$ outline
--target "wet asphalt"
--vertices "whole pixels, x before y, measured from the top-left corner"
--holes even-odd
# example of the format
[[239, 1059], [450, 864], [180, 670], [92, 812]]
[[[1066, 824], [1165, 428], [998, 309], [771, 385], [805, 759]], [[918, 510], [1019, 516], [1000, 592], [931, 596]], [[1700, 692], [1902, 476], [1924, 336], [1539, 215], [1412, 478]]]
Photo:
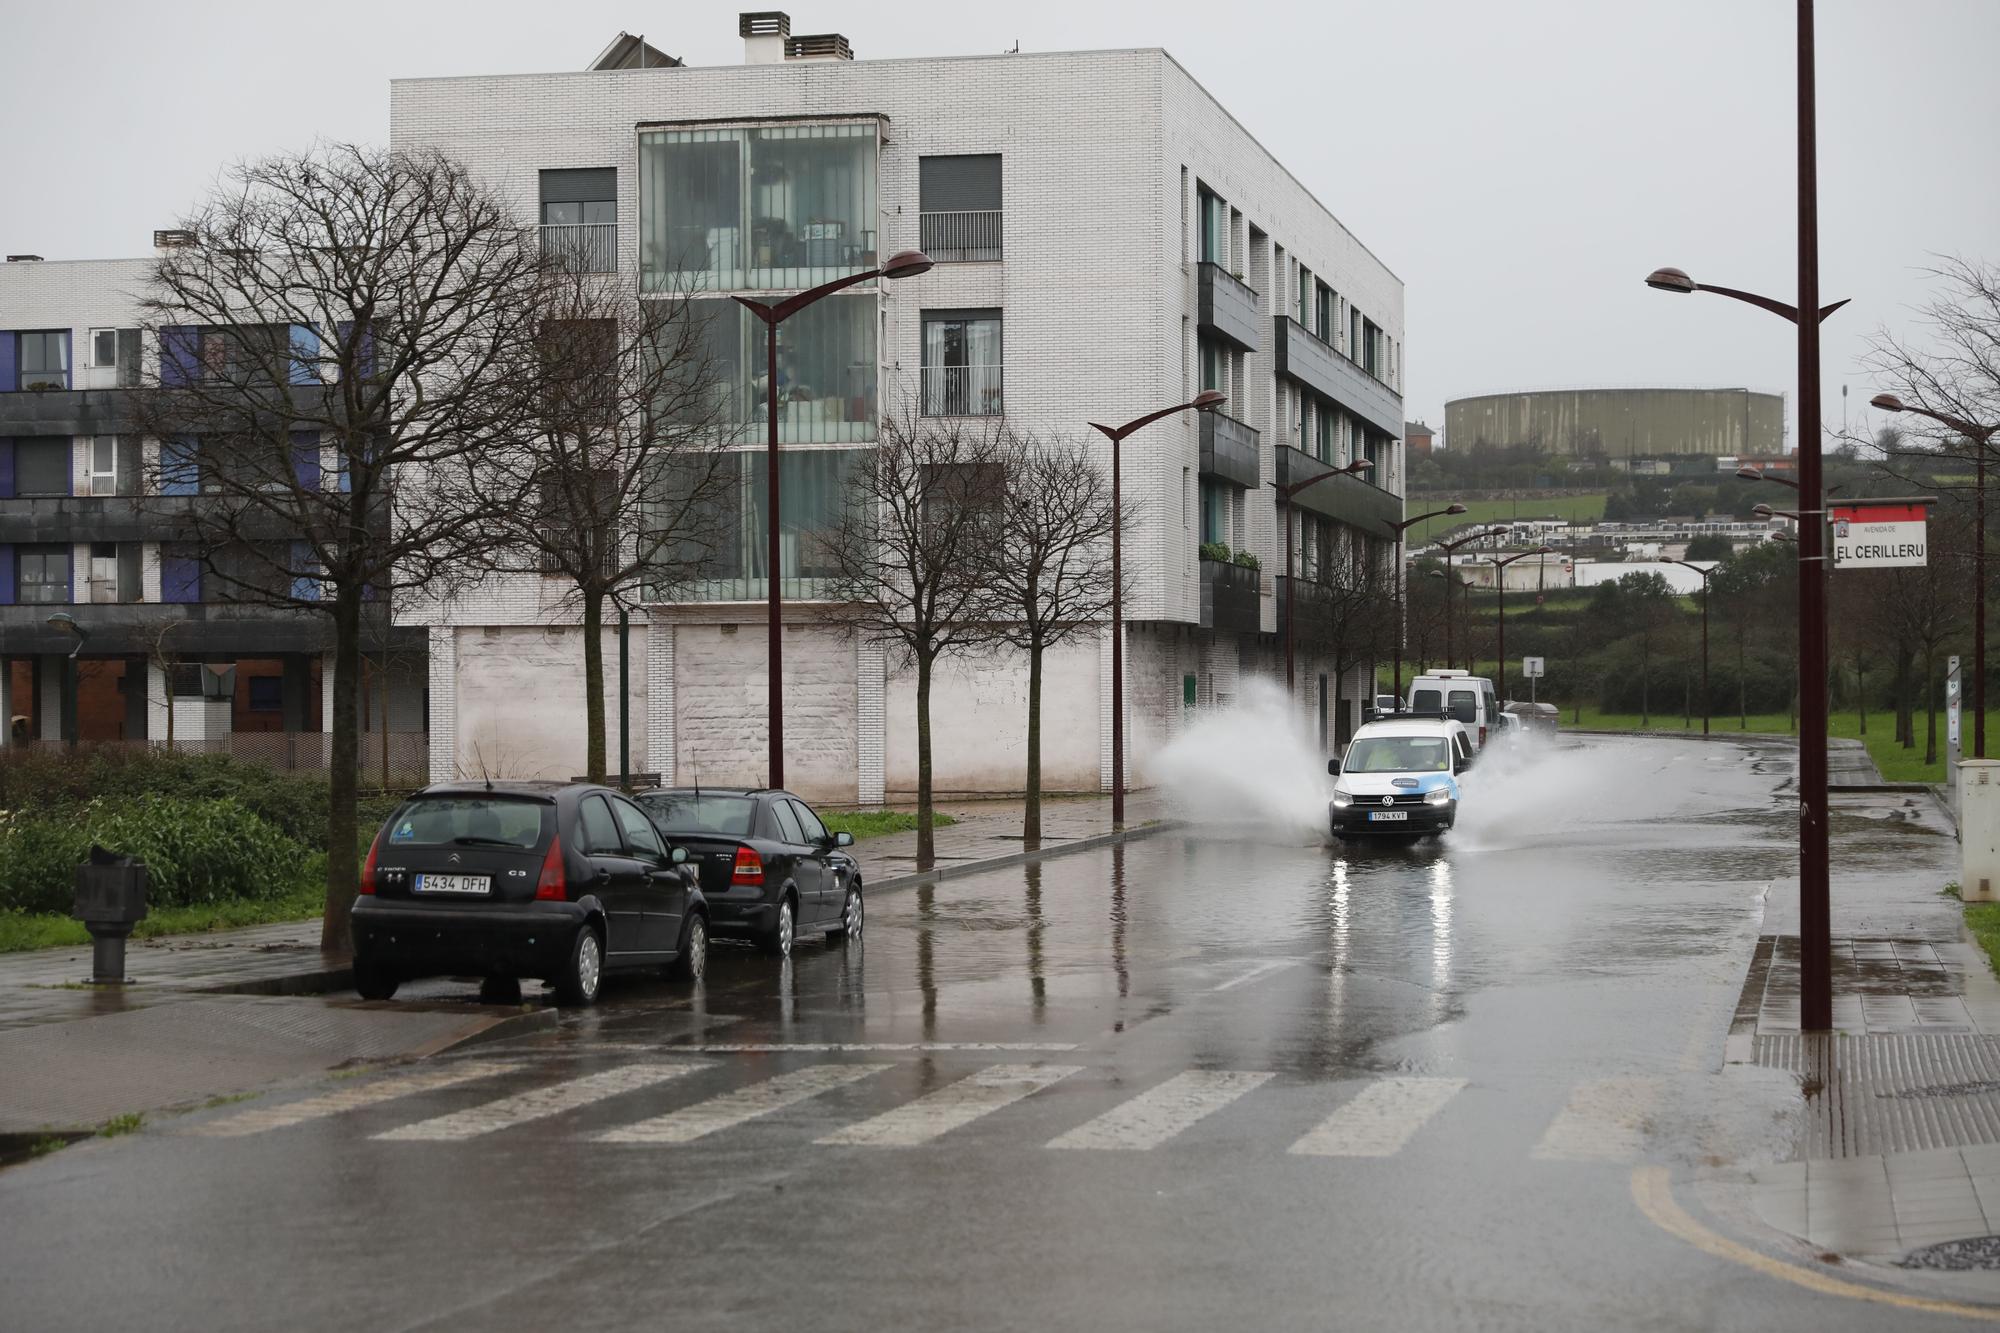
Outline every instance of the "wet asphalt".
[[0, 1325], [10, 1330], [134, 1328], [294, 1329], [1859, 1329], [1948, 1326], [1952, 1321], [1823, 1295], [1705, 1254], [1655, 1226], [1633, 1203], [1634, 1169], [1665, 1165], [1681, 1183], [1700, 1170], [1789, 1156], [1799, 1095], [1786, 1077], [1718, 1067], [1769, 886], [1794, 866], [1787, 761], [1747, 745], [1608, 740], [1486, 763], [1472, 777], [1459, 827], [1440, 843], [1329, 846], [1308, 828], [1201, 827], [870, 900], [864, 937], [843, 947], [804, 942], [787, 964], [718, 944], [701, 990], [631, 979], [550, 1035], [474, 1048], [413, 1067], [457, 1079], [370, 1101], [412, 1067], [361, 1072], [175, 1118], [0, 1173]]

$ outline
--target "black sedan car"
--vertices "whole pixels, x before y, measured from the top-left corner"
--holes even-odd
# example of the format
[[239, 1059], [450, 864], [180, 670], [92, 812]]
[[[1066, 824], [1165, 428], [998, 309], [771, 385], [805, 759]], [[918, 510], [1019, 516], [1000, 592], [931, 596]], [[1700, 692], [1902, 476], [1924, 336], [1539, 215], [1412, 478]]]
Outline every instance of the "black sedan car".
[[845, 849], [854, 841], [849, 833], [830, 833], [806, 802], [783, 790], [703, 788], [650, 791], [636, 797], [657, 824], [699, 869], [700, 885], [715, 935], [751, 938], [772, 955], [788, 956], [800, 931], [821, 931], [831, 940], [856, 939], [863, 929], [863, 884], [859, 865]]
[[636, 804], [613, 790], [589, 784], [483, 782], [434, 785], [405, 801], [379, 831], [368, 854], [351, 923], [356, 990], [366, 999], [389, 999], [403, 979], [429, 975], [482, 976], [485, 999], [517, 999], [520, 977], [540, 978], [552, 985], [561, 1004], [589, 1004], [596, 1000], [605, 971], [663, 965], [679, 979], [699, 981], [705, 969], [709, 911], [686, 850], [670, 842]]

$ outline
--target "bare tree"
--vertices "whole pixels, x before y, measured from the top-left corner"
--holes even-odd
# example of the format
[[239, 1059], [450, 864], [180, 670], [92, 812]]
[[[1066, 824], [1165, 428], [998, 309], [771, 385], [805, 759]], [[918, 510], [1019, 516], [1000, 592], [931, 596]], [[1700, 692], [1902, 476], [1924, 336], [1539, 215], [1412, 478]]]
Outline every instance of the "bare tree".
[[[179, 616], [155, 616], [147, 619], [136, 628], [136, 636], [141, 645], [148, 666], [161, 671], [165, 685], [165, 741], [168, 752], [175, 750], [174, 693], [175, 677], [181, 662], [175, 634], [184, 622]], [[134, 682], [128, 682], [127, 689], [134, 688]]]
[[[1900, 398], [1905, 405], [1984, 427], [2000, 424], [2000, 266], [1958, 257], [1945, 257], [1928, 273], [1943, 290], [1917, 312], [1922, 342], [1877, 329], [1861, 362], [1878, 380], [1876, 387]], [[1927, 439], [1955, 455], [1970, 459], [1973, 443], [1925, 417], [1909, 414], [1896, 418], [1905, 438]], [[1891, 449], [1884, 469], [1897, 476], [1897, 451]]]
[[1000, 499], [997, 559], [987, 577], [988, 604], [984, 612], [1004, 638], [1027, 653], [1029, 666], [1025, 800], [1022, 836], [1031, 846], [1041, 838], [1041, 704], [1045, 651], [1095, 629], [1109, 614], [1113, 593], [1109, 545], [1115, 522], [1108, 480], [1086, 445], [1070, 439], [1042, 440], [1003, 429], [998, 436], [1005, 483]]
[[985, 617], [989, 581], [998, 563], [998, 528], [1006, 486], [1007, 457], [998, 432], [980, 430], [953, 419], [923, 418], [910, 409], [882, 423], [880, 443], [855, 468], [827, 558], [837, 596], [851, 604], [858, 632], [895, 650], [916, 672], [918, 865], [927, 869], [934, 859], [932, 738], [930, 700], [935, 667], [941, 659], [992, 639], [994, 630]]
[[705, 571], [714, 553], [717, 521], [738, 480], [722, 403], [724, 387], [705, 324], [684, 292], [640, 298], [614, 278], [551, 265], [538, 290], [538, 407], [519, 449], [489, 461], [497, 484], [515, 496], [501, 517], [507, 554], [526, 553], [539, 573], [564, 580], [582, 612], [587, 775], [602, 783], [607, 772], [603, 632], [605, 612], [667, 598]]
[[1383, 567], [1380, 550], [1369, 539], [1341, 525], [1334, 525], [1331, 546], [1300, 566], [1312, 569], [1312, 576], [1300, 576], [1302, 586], [1296, 599], [1300, 619], [1293, 642], [1329, 662], [1333, 683], [1332, 710], [1336, 744], [1340, 743], [1346, 715], [1344, 689], [1346, 676], [1361, 665], [1375, 663], [1394, 628], [1393, 576]]
[[254, 600], [331, 620], [334, 675], [324, 948], [344, 949], [357, 876], [358, 689], [364, 615], [384, 616], [398, 594], [435, 593], [471, 568], [505, 499], [481, 483], [476, 460], [520, 436], [532, 398], [539, 257], [508, 208], [473, 182], [462, 167], [437, 153], [336, 146], [238, 164], [181, 225], [190, 243], [161, 252], [140, 307], [161, 352], [140, 399], [141, 428], [160, 442], [147, 490], [191, 540], [177, 558], [199, 564], [203, 597]]

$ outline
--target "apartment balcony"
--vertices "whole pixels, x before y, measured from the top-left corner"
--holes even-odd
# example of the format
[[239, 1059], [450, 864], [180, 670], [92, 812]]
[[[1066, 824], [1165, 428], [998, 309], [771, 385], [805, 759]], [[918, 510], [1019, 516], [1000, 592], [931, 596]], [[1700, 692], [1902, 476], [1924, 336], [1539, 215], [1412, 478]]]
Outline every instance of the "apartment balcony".
[[969, 262], [995, 262], [1002, 259], [1003, 214], [1001, 210], [923, 212], [920, 216], [920, 249], [936, 263]]
[[[218, 496], [150, 496], [102, 497], [32, 497], [0, 499], [0, 530], [8, 541], [31, 543], [103, 541], [171, 541], [192, 539], [197, 532], [196, 515], [204, 507], [212, 510], [237, 503]], [[247, 538], [285, 539], [298, 535], [299, 525], [278, 514], [252, 508], [237, 525]]]
[[1259, 432], [1240, 421], [1220, 412], [1199, 412], [1199, 471], [1204, 476], [1213, 476], [1239, 486], [1254, 489], [1261, 484]]
[[31, 436], [116, 434], [132, 427], [131, 389], [43, 389], [0, 393], [0, 436]]
[[972, 366], [927, 366], [922, 368], [922, 415], [929, 417], [990, 417], [1004, 415], [1003, 367], [999, 365], [976, 365]]
[[77, 641], [66, 631], [47, 625], [48, 615], [60, 610], [70, 615], [89, 632], [85, 654], [96, 657], [146, 653], [166, 625], [176, 625], [169, 642], [176, 654], [191, 660], [207, 654], [264, 656], [287, 652], [321, 653], [331, 650], [331, 620], [323, 614], [249, 603], [163, 603], [126, 601], [114, 604], [94, 604], [87, 599], [89, 579], [83, 579], [74, 590], [79, 600], [63, 604], [0, 605], [0, 641], [5, 643], [8, 657], [69, 653]]
[[1199, 562], [1201, 584], [1201, 625], [1206, 628], [1227, 632], [1256, 633], [1260, 627], [1261, 571], [1221, 561], [1203, 560]]
[[1204, 329], [1210, 331], [1244, 351], [1256, 352], [1261, 329], [1258, 294], [1255, 290], [1215, 263], [1204, 261], [1198, 264], [1198, 323]]
[[540, 226], [542, 254], [554, 258], [573, 271], [591, 273], [616, 272], [618, 265], [618, 223], [577, 223], [573, 224], [544, 224]]
[[1400, 439], [1403, 431], [1402, 397], [1287, 315], [1275, 316], [1275, 373], [1292, 379], [1368, 422], [1374, 429]]
[[[1300, 490], [1291, 501], [1301, 508], [1345, 524], [1374, 538], [1386, 540], [1393, 534], [1388, 525], [1403, 519], [1403, 498], [1355, 475], [1343, 474]], [[1280, 487], [1336, 470], [1299, 449], [1284, 445], [1276, 450], [1276, 482]]]

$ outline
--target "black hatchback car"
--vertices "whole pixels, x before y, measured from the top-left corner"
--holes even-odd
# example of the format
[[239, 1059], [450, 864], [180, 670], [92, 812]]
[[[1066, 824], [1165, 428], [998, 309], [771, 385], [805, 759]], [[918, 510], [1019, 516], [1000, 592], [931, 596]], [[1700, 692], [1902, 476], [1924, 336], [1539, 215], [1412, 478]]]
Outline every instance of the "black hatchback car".
[[715, 935], [753, 938], [767, 953], [787, 957], [800, 931], [822, 931], [831, 941], [858, 938], [863, 931], [863, 884], [859, 863], [845, 850], [854, 843], [850, 833], [831, 833], [806, 802], [783, 790], [701, 788], [645, 791], [636, 798], [675, 844], [686, 849], [691, 865], [699, 867], [700, 886]]
[[378, 832], [368, 854], [351, 923], [356, 990], [366, 999], [389, 999], [402, 980], [428, 975], [479, 976], [485, 998], [512, 999], [521, 977], [543, 978], [565, 1004], [592, 1004], [606, 971], [664, 965], [679, 979], [699, 980], [705, 970], [708, 910], [687, 851], [671, 842], [636, 804], [613, 790], [589, 784], [485, 782], [433, 785], [404, 802]]

